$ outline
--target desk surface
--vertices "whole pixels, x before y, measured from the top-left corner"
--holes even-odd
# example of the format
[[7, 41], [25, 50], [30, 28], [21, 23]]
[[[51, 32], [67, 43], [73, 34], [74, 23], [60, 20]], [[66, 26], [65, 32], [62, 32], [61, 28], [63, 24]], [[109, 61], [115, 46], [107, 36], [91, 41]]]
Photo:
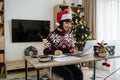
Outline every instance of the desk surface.
[[[76, 64], [84, 62], [94, 61], [105, 60], [103, 58], [97, 57], [92, 54], [91, 55], [87, 55], [82, 57], [79, 58], [81, 59], [70, 61], [58, 62], [53, 60], [53, 61], [42, 63], [44, 62], [39, 62], [39, 58], [33, 58], [29, 56], [24, 56], [24, 59], [28, 62], [35, 68], [43, 68], [50, 67], [61, 66], [65, 65]], [[120, 55], [115, 55], [113, 56], [109, 56], [108, 59], [116, 58], [120, 57]]]

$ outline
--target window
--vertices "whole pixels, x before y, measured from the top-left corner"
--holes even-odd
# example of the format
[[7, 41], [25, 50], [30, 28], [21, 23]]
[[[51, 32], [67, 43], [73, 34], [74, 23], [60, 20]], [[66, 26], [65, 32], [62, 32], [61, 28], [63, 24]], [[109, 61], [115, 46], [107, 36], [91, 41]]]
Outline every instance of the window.
[[[97, 31], [96, 30], [97, 40], [100, 41], [104, 40], [107, 41], [113, 41], [115, 44], [115, 49], [116, 47], [115, 51], [116, 51], [119, 53], [114, 53], [116, 54], [120, 54], [119, 52], [118, 52], [120, 48], [120, 0], [97, 0], [96, 3], [97, 1], [96, 6], [97, 4], [96, 13], [96, 25], [97, 23], [96, 27]], [[120, 67], [120, 62], [119, 64], [120, 59], [118, 58], [114, 59], [112, 59], [110, 60], [111, 64], [110, 70], [111, 69], [113, 72], [116, 68], [117, 70], [117, 67]], [[114, 41], [115, 40], [117, 41]]]
[[96, 6], [97, 4], [96, 12], [97, 10], [96, 15], [97, 15], [96, 17], [97, 19], [96, 18], [97, 22], [96, 20], [97, 26], [96, 24], [97, 28], [97, 39], [100, 40], [120, 40], [120, 0], [97, 0]]

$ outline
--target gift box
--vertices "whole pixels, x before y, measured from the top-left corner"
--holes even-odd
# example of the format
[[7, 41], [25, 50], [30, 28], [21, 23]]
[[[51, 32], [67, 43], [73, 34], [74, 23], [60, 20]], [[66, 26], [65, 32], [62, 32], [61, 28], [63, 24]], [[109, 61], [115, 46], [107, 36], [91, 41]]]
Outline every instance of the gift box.
[[[115, 53], [115, 46], [113, 45], [107, 45], [105, 46], [106, 50], [108, 50], [109, 55], [114, 55]], [[98, 50], [100, 49], [98, 45], [95, 45], [93, 46], [94, 48], [93, 47], [95, 55], [97, 51], [101, 51], [101, 53], [105, 53], [105, 51], [103, 50]]]

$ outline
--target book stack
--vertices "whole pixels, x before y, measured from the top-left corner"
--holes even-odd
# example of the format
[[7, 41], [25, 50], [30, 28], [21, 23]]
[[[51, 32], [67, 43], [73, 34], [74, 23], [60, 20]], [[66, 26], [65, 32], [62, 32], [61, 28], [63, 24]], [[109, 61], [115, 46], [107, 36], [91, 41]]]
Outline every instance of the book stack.
[[0, 63], [0, 77], [4, 75], [5, 70], [3, 69], [5, 69], [4, 64], [5, 63]]
[[4, 74], [4, 50], [0, 50], [0, 75]]
[[0, 77], [4, 77], [5, 75], [5, 60], [4, 47], [4, 0], [0, 0]]
[[2, 26], [0, 29], [0, 36], [3, 36], [4, 34], [4, 28]]
[[4, 61], [4, 54], [0, 54], [0, 63], [3, 63]]
[[0, 10], [4, 9], [3, 8], [3, 2], [0, 2]]
[[[4, 44], [4, 36], [2, 36], [0, 35], [0, 52], [1, 52], [1, 50], [4, 50], [5, 47], [5, 44]], [[4, 52], [2, 52], [2, 55]], [[0, 54], [1, 54], [1, 53]]]
[[0, 63], [3, 63], [4, 61], [4, 50], [0, 50]]
[[[3, 2], [0, 2], [0, 12], [3, 12]], [[2, 24], [4, 20], [3, 19], [3, 15], [4, 14], [0, 15], [0, 23]]]
[[0, 15], [0, 23], [3, 24], [4, 22], [4, 17], [3, 16], [5, 15]]

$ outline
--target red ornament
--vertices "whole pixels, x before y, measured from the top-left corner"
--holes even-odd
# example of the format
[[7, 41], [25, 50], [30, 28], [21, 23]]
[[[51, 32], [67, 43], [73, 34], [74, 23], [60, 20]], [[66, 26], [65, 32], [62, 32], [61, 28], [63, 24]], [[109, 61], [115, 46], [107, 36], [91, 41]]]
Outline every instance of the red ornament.
[[96, 51], [95, 54], [98, 55], [99, 53], [99, 51]]
[[107, 65], [107, 62], [103, 62], [102, 65], [105, 66]]
[[110, 67], [110, 64], [106, 62], [103, 62], [102, 64], [103, 66]]
[[110, 67], [110, 64], [108, 63], [107, 62], [106, 67]]

